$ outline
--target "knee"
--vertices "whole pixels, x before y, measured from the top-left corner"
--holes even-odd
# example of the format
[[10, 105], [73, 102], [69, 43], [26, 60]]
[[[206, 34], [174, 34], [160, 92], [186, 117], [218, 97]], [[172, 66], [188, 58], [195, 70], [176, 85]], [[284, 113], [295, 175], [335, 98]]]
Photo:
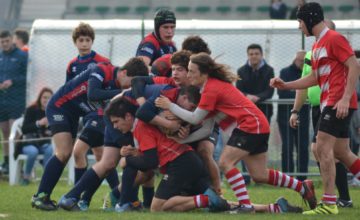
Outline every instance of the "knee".
[[224, 173], [227, 173], [232, 167], [232, 165], [227, 161], [225, 157], [221, 156], [219, 162], [219, 166], [220, 170]]
[[158, 203], [153, 199], [150, 210], [152, 212], [159, 212], [163, 211], [163, 205], [159, 203]]
[[66, 164], [70, 158], [71, 157], [71, 153], [69, 152], [57, 152], [59, 151], [56, 152], [56, 156], [62, 163]]
[[100, 164], [104, 170], [109, 171], [115, 168], [116, 168], [117, 164], [117, 161], [111, 160], [109, 160], [101, 159], [99, 163], [100, 163]]
[[26, 154], [28, 157], [28, 159], [35, 159], [39, 154], [39, 153], [38, 149], [34, 146], [34, 147], [30, 149], [32, 150], [26, 151], [25, 155]]

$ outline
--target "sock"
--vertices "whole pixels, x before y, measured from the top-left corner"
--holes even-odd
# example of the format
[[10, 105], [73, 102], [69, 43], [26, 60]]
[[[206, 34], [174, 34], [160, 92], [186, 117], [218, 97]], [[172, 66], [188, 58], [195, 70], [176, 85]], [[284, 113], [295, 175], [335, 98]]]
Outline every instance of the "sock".
[[208, 196], [204, 195], [200, 194], [202, 195], [199, 195], [193, 196], [194, 201], [196, 208], [204, 208], [208, 207], [209, 203], [209, 201]]
[[326, 194], [323, 194], [322, 200], [324, 204], [329, 205], [336, 205], [336, 201], [337, 199], [335, 193], [334, 195], [328, 194], [324, 193]]
[[292, 189], [298, 192], [302, 195], [304, 194], [305, 190], [303, 186], [302, 187], [302, 182], [281, 172], [274, 170], [269, 170], [268, 184], [280, 187], [284, 187]]
[[[89, 168], [80, 179], [76, 185], [65, 195], [68, 198], [73, 198], [80, 199], [80, 195], [84, 192], [84, 196], [86, 194], [85, 192], [91, 193], [91, 191], [95, 192], [97, 188], [101, 185], [103, 178], [98, 177], [96, 173], [93, 168]], [[91, 199], [92, 195], [88, 194], [86, 198], [81, 198], [87, 201], [90, 201]], [[86, 199], [90, 199], [90, 200], [86, 200]]]
[[87, 168], [86, 167], [84, 168], [75, 168], [75, 184], [79, 181], [83, 174], [86, 172]]
[[106, 179], [111, 189], [112, 189], [118, 186], [119, 184], [119, 180], [117, 171], [115, 168], [111, 170], [107, 176]]
[[154, 187], [144, 187], [143, 185], [142, 189], [143, 195], [143, 204], [145, 208], [150, 208], [151, 206], [152, 201], [154, 194]]
[[339, 194], [339, 199], [345, 200], [347, 201], [351, 200], [350, 198], [348, 186], [347, 179], [347, 170], [344, 165], [340, 162], [339, 162], [337, 163], [336, 164], [336, 177], [335, 181]]
[[359, 180], [360, 180], [360, 159], [357, 159], [350, 167], [349, 169], [350, 171], [354, 176], [356, 178]]
[[122, 179], [121, 190], [120, 205], [131, 202], [134, 202], [138, 200], [137, 195], [138, 191], [138, 187], [136, 186], [134, 186], [135, 179], [137, 174], [137, 170], [128, 166], [123, 169]]
[[270, 204], [269, 203], [268, 208], [269, 213], [281, 213], [281, 210], [278, 204]]
[[52, 192], [60, 178], [62, 173], [65, 166], [54, 154], [49, 160], [46, 165], [44, 171], [38, 190], [38, 191], [36, 195], [43, 192], [50, 196]]
[[239, 204], [242, 204], [251, 206], [250, 198], [249, 198], [243, 176], [242, 175], [237, 168], [233, 168], [232, 170], [228, 171], [225, 175], [226, 178], [231, 187], [234, 192], [236, 197], [239, 202]]
[[115, 186], [112, 190], [112, 195], [118, 200], [119, 200], [121, 196], [121, 192], [119, 190], [117, 185], [116, 188]]

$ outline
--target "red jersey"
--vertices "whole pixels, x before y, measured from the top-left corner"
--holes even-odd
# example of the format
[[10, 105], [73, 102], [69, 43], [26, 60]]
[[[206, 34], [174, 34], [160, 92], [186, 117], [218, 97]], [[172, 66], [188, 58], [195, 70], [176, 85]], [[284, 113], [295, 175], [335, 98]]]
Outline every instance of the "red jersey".
[[[344, 64], [348, 58], [355, 54], [346, 38], [337, 32], [332, 30], [324, 30], [317, 41], [314, 44], [312, 48], [312, 57], [311, 62], [313, 71], [315, 71], [321, 90], [320, 103], [322, 109], [326, 106], [334, 106], [342, 97], [344, 93], [347, 82], [348, 68]], [[354, 91], [351, 98], [349, 107], [353, 109], [357, 109], [357, 99], [356, 92]]]
[[229, 119], [237, 122], [237, 128], [238, 128], [245, 132], [255, 134], [264, 134], [270, 132], [269, 124], [266, 118], [262, 112], [257, 107], [236, 88], [232, 84], [210, 77], [205, 84], [202, 90], [201, 98], [200, 102], [198, 106], [199, 108], [210, 112], [211, 115], [215, 114], [220, 112], [228, 116], [219, 122], [220, 127], [226, 129], [225, 125], [229, 125]]
[[166, 135], [161, 132], [155, 127], [144, 122], [140, 120], [137, 121], [133, 134], [136, 141], [141, 152], [151, 149], [157, 148], [157, 152], [159, 160], [159, 166], [162, 167], [168, 163], [174, 160], [179, 156], [188, 151], [192, 151], [192, 149], [189, 145], [177, 143], [175, 140], [166, 137]]

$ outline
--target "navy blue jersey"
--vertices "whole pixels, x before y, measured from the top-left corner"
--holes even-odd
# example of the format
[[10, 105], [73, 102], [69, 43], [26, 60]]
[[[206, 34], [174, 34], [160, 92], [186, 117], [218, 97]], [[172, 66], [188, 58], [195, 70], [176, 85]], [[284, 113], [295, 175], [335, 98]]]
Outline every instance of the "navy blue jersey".
[[[121, 148], [121, 147], [126, 145], [130, 145], [134, 146], [133, 140], [131, 132], [129, 132], [125, 134], [122, 133], [118, 130], [114, 128], [112, 124], [108, 118], [104, 116], [105, 127], [104, 144], [106, 146]], [[172, 89], [174, 87], [167, 85], [147, 85], [144, 92], [145, 94], [144, 98], [145, 97], [146, 99], [154, 96], [159, 96], [161, 93], [161, 91]], [[139, 106], [138, 105], [135, 98], [132, 93], [131, 90], [124, 92], [123, 98], [124, 97], [132, 103], [137, 106]]]
[[150, 64], [151, 66], [153, 62], [160, 57], [161, 57], [166, 54], [172, 54], [177, 51], [177, 48], [176, 48], [174, 43], [169, 44], [165, 44], [156, 37], [154, 33], [150, 33], [142, 40], [138, 47], [136, 52], [136, 56], [143, 56], [147, 57], [151, 60]]
[[91, 51], [91, 53], [82, 57], [79, 55], [70, 61], [67, 67], [66, 76], [66, 82], [67, 82], [75, 77], [92, 66], [96, 65], [98, 63], [110, 63], [110, 60], [107, 58], [102, 56], [94, 51]]
[[78, 116], [84, 116], [92, 112], [98, 112], [102, 115], [102, 110], [104, 106], [104, 100], [108, 100], [120, 92], [121, 92], [120, 85], [118, 85], [116, 80], [118, 68], [108, 63], [100, 63], [95, 66], [90, 68], [74, 78], [61, 87], [52, 97], [49, 104], [56, 108], [62, 109]]

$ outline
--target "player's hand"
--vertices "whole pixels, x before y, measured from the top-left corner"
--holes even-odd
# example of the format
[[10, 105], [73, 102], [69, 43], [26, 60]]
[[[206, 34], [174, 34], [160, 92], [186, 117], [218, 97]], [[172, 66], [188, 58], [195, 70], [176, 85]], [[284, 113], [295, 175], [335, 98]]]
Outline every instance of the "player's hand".
[[170, 108], [171, 102], [167, 97], [161, 95], [161, 96], [156, 99], [155, 101], [155, 105], [160, 108], [165, 109], [166, 109], [166, 110]]
[[278, 77], [274, 77], [276, 78], [272, 78], [270, 81], [270, 86], [274, 88], [281, 89], [286, 89], [286, 84], [283, 80]]
[[294, 114], [296, 113], [292, 114], [291, 115], [289, 121], [289, 123], [290, 127], [295, 128], [293, 129], [297, 128], [298, 124], [299, 126], [299, 121], [298, 114]]
[[178, 133], [178, 137], [182, 139], [184, 139], [189, 136], [190, 130], [190, 125], [185, 125], [187, 126], [181, 126]]
[[136, 150], [136, 149], [131, 146], [132, 145], [129, 145], [121, 147], [120, 154], [120, 155], [124, 157], [129, 156], [136, 156], [134, 155]]
[[126, 166], [126, 159], [127, 158], [123, 157], [121, 158], [119, 163], [121, 168], [125, 168]]
[[245, 96], [247, 97], [247, 98], [254, 103], [256, 103], [260, 98], [259, 97], [254, 95], [249, 94]]
[[340, 119], [344, 119], [348, 114], [349, 108], [349, 101], [346, 100], [342, 98], [335, 104], [336, 105], [332, 108], [337, 110], [336, 113], [336, 117]]
[[2, 84], [5, 90], [6, 89], [7, 89], [13, 85], [12, 80], [5, 80]]
[[47, 117], [43, 117], [42, 119], [38, 120], [38, 125], [42, 126], [43, 127], [47, 127], [48, 126], [48, 122]]

